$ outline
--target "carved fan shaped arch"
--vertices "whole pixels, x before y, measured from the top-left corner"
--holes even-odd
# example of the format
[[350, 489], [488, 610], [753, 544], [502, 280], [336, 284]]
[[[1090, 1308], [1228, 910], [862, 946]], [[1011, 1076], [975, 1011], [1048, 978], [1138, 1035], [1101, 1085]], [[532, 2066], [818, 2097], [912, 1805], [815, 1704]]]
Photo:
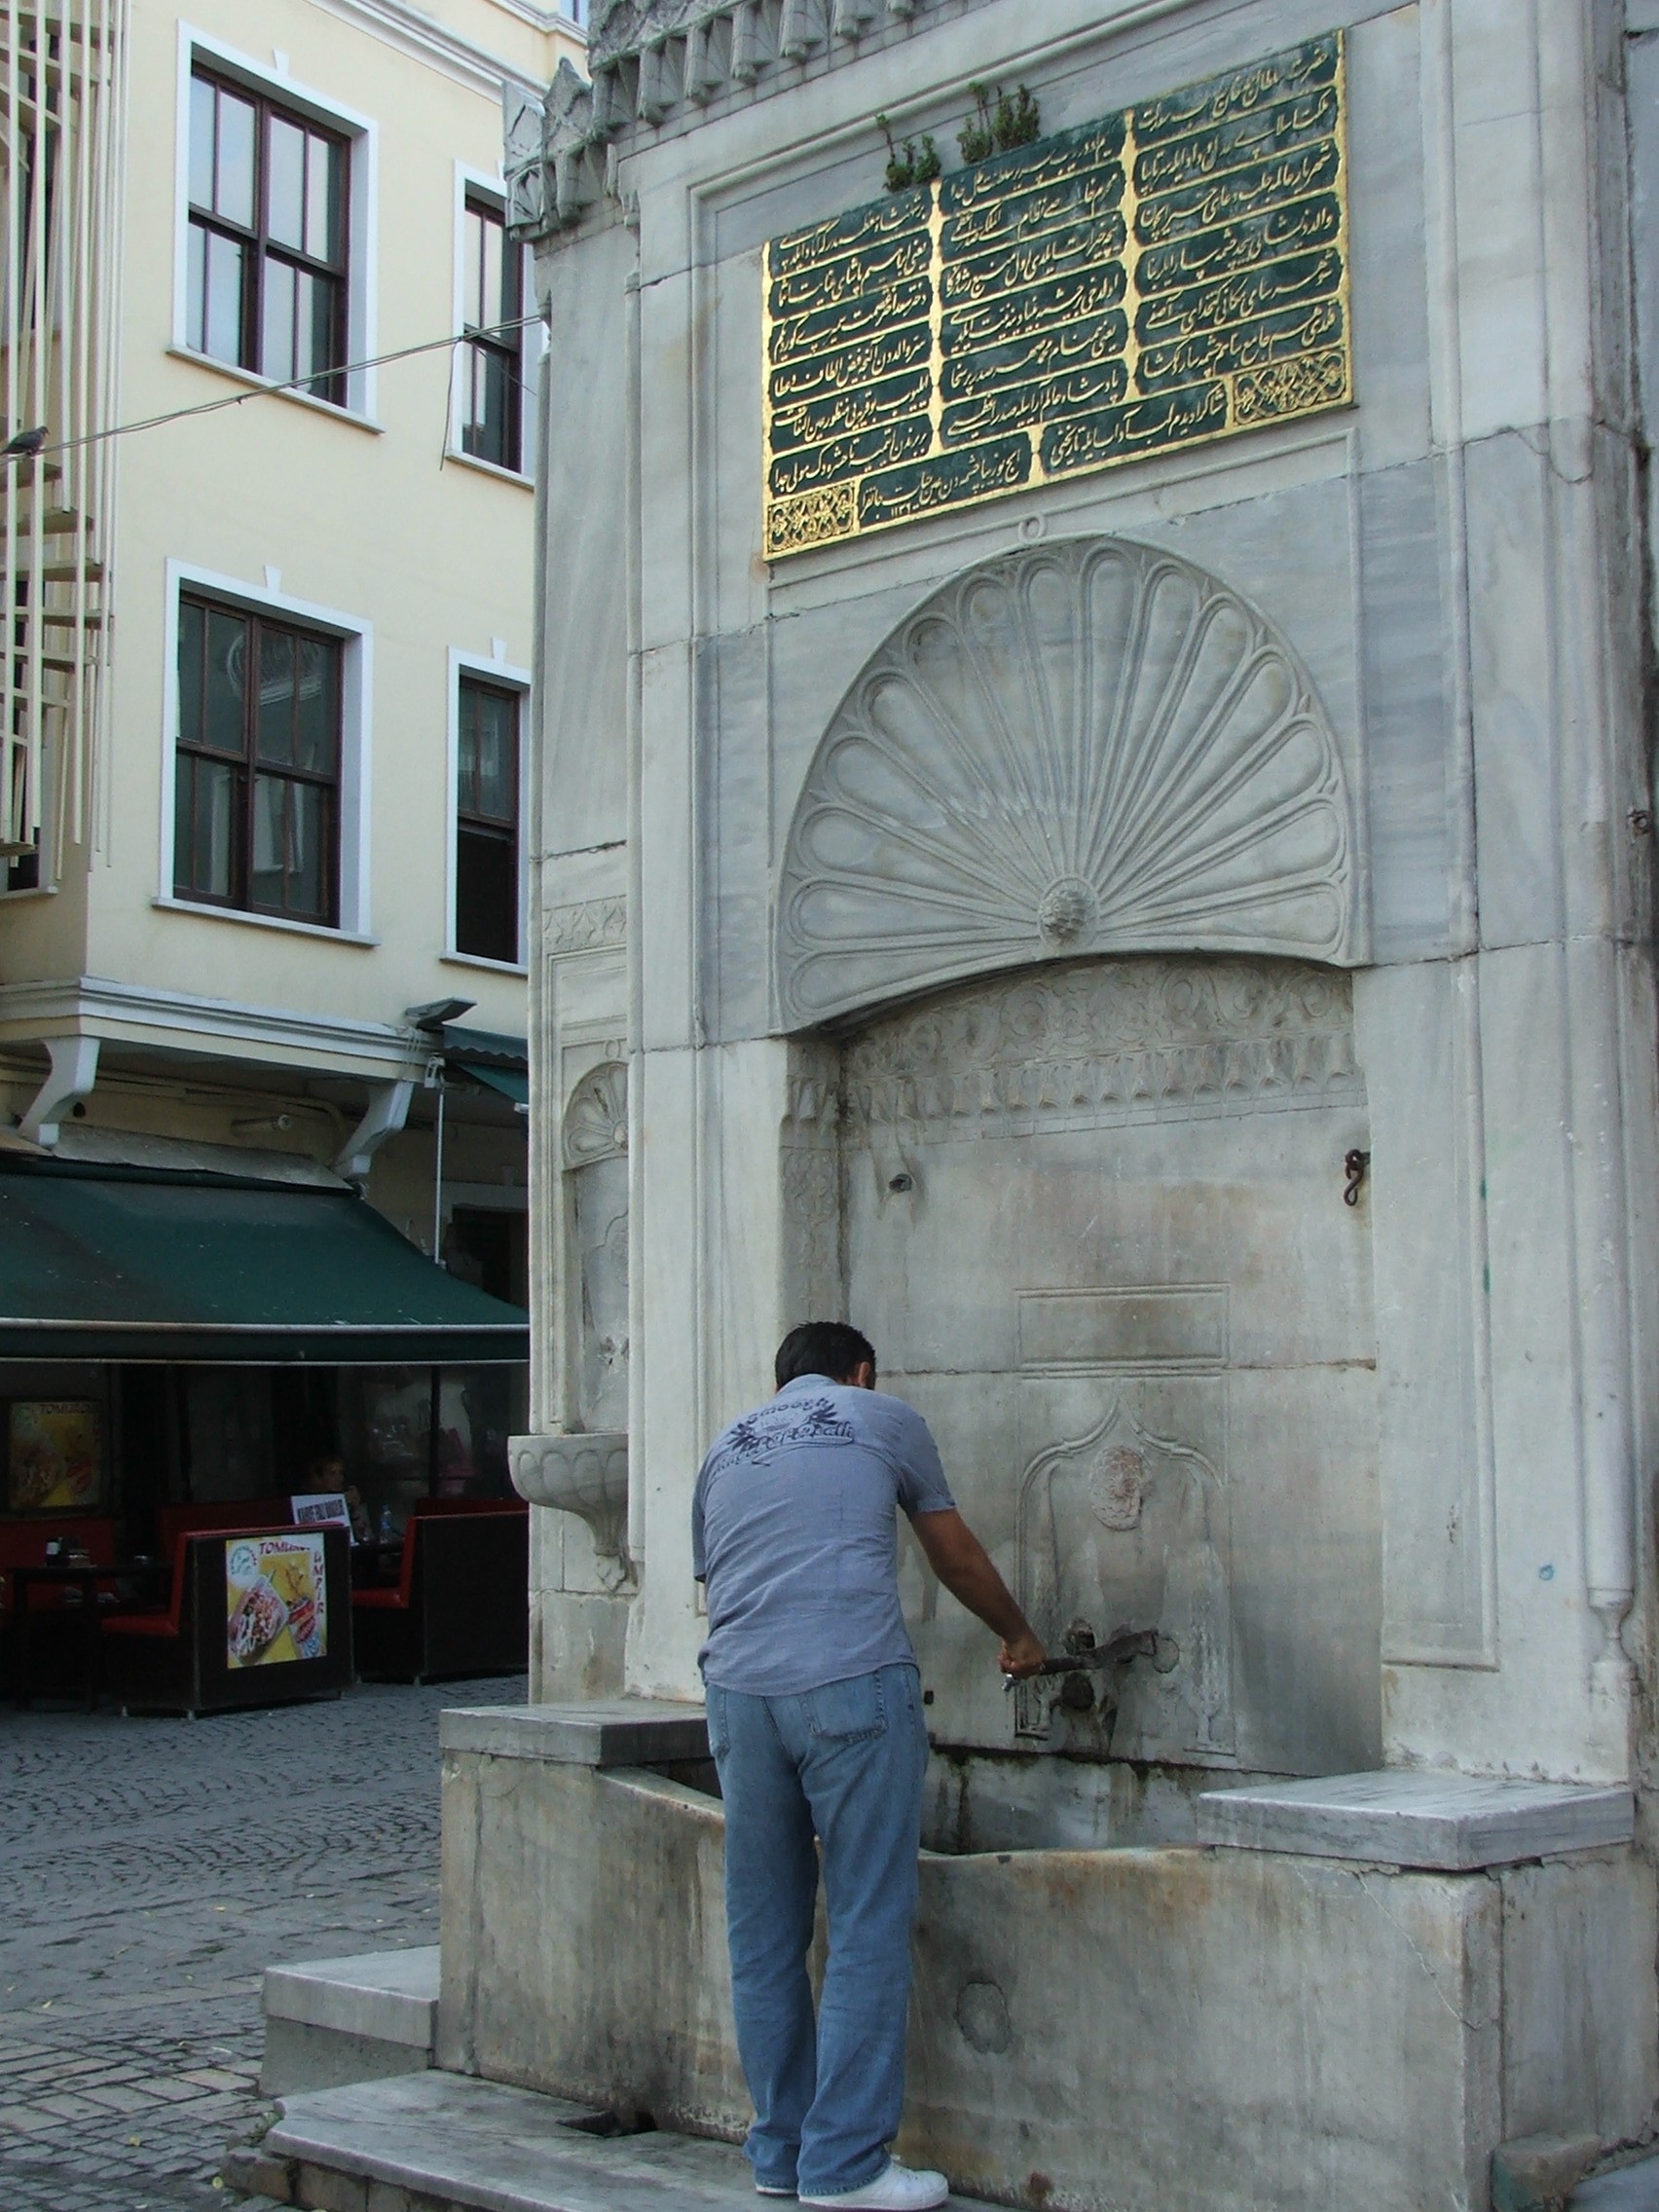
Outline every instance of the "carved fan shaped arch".
[[977, 567], [937, 591], [889, 637], [853, 682], [821, 742], [790, 828], [779, 890], [778, 979], [786, 1023], [808, 1024], [956, 978], [1087, 951], [1204, 950], [1280, 954], [1346, 965], [1354, 961], [1354, 830], [1337, 740], [1310, 680], [1274, 627], [1229, 586], [1178, 556], [1131, 541], [1097, 537], [1022, 550]]

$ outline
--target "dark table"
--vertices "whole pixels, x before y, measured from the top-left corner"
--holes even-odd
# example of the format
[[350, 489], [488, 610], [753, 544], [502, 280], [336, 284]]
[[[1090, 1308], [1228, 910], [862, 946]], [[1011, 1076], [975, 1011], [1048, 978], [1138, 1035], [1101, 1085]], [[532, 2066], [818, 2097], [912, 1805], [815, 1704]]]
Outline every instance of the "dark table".
[[101, 1672], [101, 1648], [97, 1588], [99, 1582], [139, 1580], [164, 1581], [168, 1571], [164, 1562], [120, 1565], [55, 1561], [43, 1564], [16, 1567], [10, 1570], [14, 1597], [16, 1665], [15, 1704], [27, 1709], [32, 1695], [32, 1621], [41, 1617], [28, 1604], [28, 1590], [34, 1583], [79, 1587], [83, 1599], [78, 1608], [63, 1608], [80, 1616], [83, 1676], [87, 1711], [96, 1711]]

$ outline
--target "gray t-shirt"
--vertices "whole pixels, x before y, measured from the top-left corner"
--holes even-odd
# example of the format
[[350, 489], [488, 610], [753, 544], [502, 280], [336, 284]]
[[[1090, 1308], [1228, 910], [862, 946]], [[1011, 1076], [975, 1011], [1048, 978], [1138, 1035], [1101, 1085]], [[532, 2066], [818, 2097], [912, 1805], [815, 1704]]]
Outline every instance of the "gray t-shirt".
[[698, 1477], [692, 1507], [693, 1571], [707, 1586], [709, 1635], [698, 1659], [706, 1679], [725, 1689], [764, 1696], [797, 1693], [896, 1663], [915, 1663], [898, 1596], [896, 1506], [909, 1515], [954, 1508], [936, 1445], [922, 1416], [900, 1399], [809, 1375], [794, 1380], [766, 1404], [732, 1423], [712, 1446]]

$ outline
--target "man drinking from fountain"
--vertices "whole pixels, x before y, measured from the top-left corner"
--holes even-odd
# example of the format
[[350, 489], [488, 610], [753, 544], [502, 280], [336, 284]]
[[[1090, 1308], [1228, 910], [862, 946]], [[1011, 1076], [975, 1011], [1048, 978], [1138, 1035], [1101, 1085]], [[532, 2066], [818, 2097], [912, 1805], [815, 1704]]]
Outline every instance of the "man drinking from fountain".
[[[855, 2212], [926, 2212], [948, 2194], [942, 2174], [905, 2169], [887, 2153], [902, 2113], [922, 1798], [928, 1748], [917, 1667], [898, 1595], [896, 1508], [903, 1509], [939, 1580], [1002, 1640], [1001, 1666], [1010, 1677], [1036, 1674], [1046, 1653], [983, 1547], [955, 1509], [932, 1434], [911, 1406], [876, 1390], [875, 1351], [862, 1333], [840, 1322], [810, 1322], [790, 1332], [775, 1356], [776, 1396], [724, 1429], [703, 1462], [692, 1505], [694, 1573], [706, 1583], [709, 1634], [701, 1653], [710, 1735], [726, 1812], [725, 1897], [738, 2047], [756, 2116], [746, 2145], [759, 2194]], [[814, 1839], [821, 1847], [830, 1942], [817, 2020], [805, 1963], [813, 1934], [818, 1875]]]

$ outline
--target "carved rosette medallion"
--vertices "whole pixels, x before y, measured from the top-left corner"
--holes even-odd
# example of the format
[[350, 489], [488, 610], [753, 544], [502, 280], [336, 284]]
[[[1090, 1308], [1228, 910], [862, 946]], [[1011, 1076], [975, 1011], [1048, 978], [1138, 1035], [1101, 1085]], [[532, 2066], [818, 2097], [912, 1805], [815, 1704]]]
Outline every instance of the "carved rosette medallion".
[[627, 1066], [608, 1062], [593, 1070], [579, 1081], [570, 1099], [565, 1118], [564, 1148], [566, 1166], [575, 1168], [626, 1154], [628, 1142], [627, 1120]]
[[1257, 952], [1349, 965], [1356, 955], [1354, 839], [1339, 745], [1309, 679], [1276, 630], [1232, 588], [1173, 554], [1123, 540], [1084, 539], [1026, 547], [965, 572], [930, 597], [867, 662], [831, 719], [801, 792], [784, 855], [779, 898], [778, 984], [785, 1022], [805, 1026], [950, 979], [1085, 950]]

